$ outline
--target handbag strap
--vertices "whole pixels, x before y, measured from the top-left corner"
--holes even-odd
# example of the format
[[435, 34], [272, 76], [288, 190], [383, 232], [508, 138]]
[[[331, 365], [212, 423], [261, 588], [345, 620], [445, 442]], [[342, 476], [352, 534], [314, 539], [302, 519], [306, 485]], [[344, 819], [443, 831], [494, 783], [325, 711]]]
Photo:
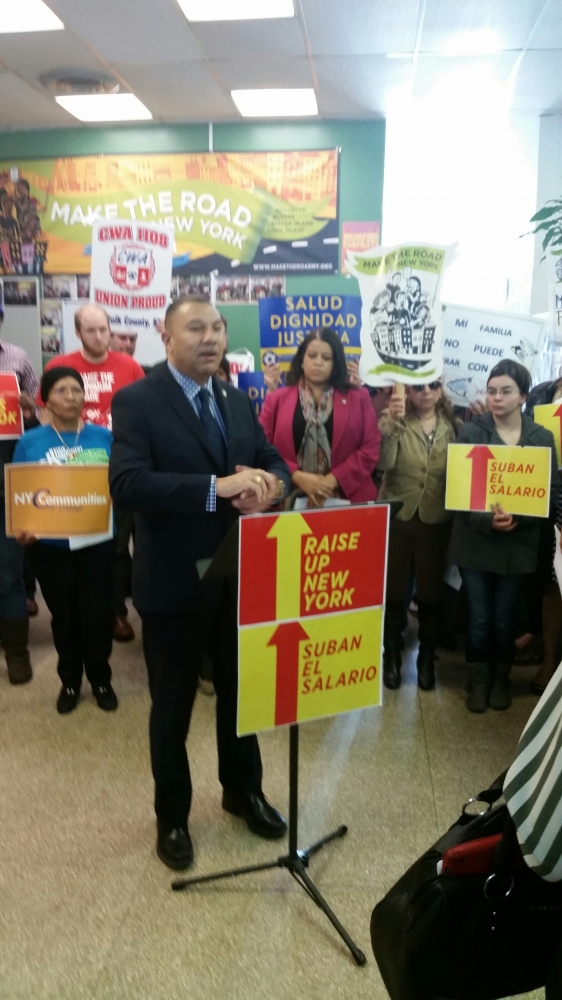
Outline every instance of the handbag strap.
[[489, 787], [470, 799], [464, 804], [459, 822], [463, 824], [471, 822], [475, 818], [474, 814], [467, 813], [467, 807], [476, 802], [484, 802], [491, 808], [501, 797], [503, 793], [503, 784], [508, 770], [504, 770], [494, 781]]

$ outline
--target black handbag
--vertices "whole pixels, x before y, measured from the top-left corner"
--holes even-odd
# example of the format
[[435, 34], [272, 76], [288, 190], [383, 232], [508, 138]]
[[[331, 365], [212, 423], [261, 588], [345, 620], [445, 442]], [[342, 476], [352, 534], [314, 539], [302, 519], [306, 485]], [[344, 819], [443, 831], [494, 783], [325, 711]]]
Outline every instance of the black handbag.
[[[462, 815], [446, 834], [411, 867], [375, 907], [371, 919], [371, 938], [374, 955], [391, 1000], [433, 1000], [438, 997], [450, 1000], [498, 1000], [544, 986], [553, 957], [562, 940], [562, 883], [548, 883], [528, 869], [521, 870], [513, 861], [517, 835], [505, 804], [495, 804], [501, 798], [504, 774], [492, 786], [465, 805]], [[498, 834], [502, 835], [495, 853], [491, 872], [481, 875], [437, 875], [437, 865], [447, 850], [453, 846]], [[478, 802], [485, 804], [488, 810], [475, 816], [470, 813]]]

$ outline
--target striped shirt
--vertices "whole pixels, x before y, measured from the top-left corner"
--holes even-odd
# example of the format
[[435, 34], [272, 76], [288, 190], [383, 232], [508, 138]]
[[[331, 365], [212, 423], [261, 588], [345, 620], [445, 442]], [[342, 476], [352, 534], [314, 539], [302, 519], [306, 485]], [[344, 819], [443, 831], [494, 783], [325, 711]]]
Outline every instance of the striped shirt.
[[525, 863], [538, 875], [551, 882], [562, 880], [562, 667], [561, 663], [531, 716], [520, 739], [515, 760], [508, 772], [504, 784], [504, 796], [515, 826]]
[[[199, 417], [201, 416], [201, 405], [199, 392], [202, 386], [178, 370], [168, 361], [168, 369]], [[211, 376], [204, 387], [210, 394], [209, 407], [213, 416], [217, 422], [223, 437], [226, 443], [226, 431], [222, 417], [214, 397], [213, 384]], [[210, 488], [206, 503], [206, 511], [211, 512], [216, 512], [216, 476], [212, 474]]]
[[14, 344], [0, 340], [0, 371], [5, 372], [15, 372], [20, 386], [20, 391], [27, 393], [32, 399], [36, 398], [38, 390], [38, 381], [35, 375], [30, 359], [25, 350]]

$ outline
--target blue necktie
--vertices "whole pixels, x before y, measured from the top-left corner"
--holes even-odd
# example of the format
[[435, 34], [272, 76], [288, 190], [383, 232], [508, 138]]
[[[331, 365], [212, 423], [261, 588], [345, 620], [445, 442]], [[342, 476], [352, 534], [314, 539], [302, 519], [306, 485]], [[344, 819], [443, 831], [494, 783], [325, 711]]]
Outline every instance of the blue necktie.
[[201, 423], [207, 436], [211, 452], [223, 469], [226, 465], [227, 458], [226, 445], [219, 425], [210, 407], [210, 393], [206, 387], [201, 387], [198, 394], [201, 408], [200, 417]]

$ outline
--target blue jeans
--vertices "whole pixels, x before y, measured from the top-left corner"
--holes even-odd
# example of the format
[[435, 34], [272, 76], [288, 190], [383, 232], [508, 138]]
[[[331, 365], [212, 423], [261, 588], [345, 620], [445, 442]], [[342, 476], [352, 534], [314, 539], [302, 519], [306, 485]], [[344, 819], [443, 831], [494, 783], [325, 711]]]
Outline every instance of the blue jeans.
[[518, 601], [521, 579], [519, 575], [509, 575], [470, 569], [462, 569], [461, 573], [468, 603], [468, 616], [466, 658], [468, 663], [492, 662], [512, 665], [514, 657], [518, 610]]
[[0, 618], [21, 618], [27, 616], [26, 595], [23, 579], [23, 572], [24, 550], [13, 538], [7, 538], [5, 531], [5, 507], [4, 502], [0, 500]]

